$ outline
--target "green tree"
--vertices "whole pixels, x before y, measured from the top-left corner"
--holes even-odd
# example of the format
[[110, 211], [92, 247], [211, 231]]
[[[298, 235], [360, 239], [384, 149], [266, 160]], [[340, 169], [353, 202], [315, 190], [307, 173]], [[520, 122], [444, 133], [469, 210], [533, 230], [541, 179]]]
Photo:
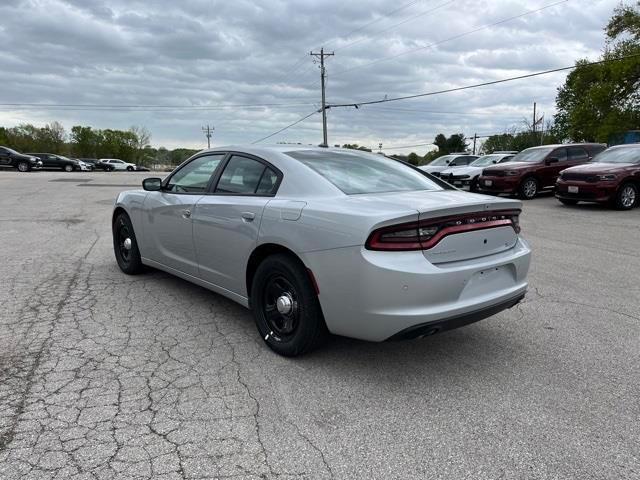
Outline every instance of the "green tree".
[[373, 151], [369, 148], [364, 146], [360, 146], [357, 144], [345, 144], [341, 146], [343, 147], [341, 148], [358, 150], [370, 152]]
[[407, 157], [407, 161], [413, 165], [419, 165], [420, 160], [420, 156], [415, 153], [416, 152], [411, 152]]
[[81, 126], [77, 125], [72, 127], [70, 137], [71, 147], [71, 151], [74, 156], [82, 158], [97, 158], [97, 151], [100, 138], [99, 132], [94, 130], [88, 126]]
[[[568, 75], [564, 85], [559, 88], [556, 100], [557, 113], [555, 117], [555, 130], [561, 138], [577, 141], [591, 141], [608, 142], [614, 134], [640, 127], [640, 58], [636, 57], [595, 65], [587, 65], [587, 60], [580, 60], [576, 63], [577, 68]], [[640, 54], [640, 0], [635, 6], [621, 5], [617, 7], [605, 30], [606, 36], [605, 50], [602, 59], [608, 60], [626, 56]]]

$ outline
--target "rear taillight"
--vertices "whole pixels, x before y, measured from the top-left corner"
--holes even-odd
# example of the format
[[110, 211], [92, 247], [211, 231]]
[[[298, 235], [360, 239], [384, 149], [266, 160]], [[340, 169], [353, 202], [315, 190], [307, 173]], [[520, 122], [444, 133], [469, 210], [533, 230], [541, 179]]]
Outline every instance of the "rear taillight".
[[507, 226], [511, 226], [516, 233], [520, 232], [519, 218], [520, 210], [511, 210], [507, 211], [494, 211], [428, 219], [418, 222], [407, 223], [380, 228], [372, 232], [365, 245], [368, 250], [389, 251], [399, 251], [424, 250], [432, 248], [445, 237], [453, 234], [485, 229]]

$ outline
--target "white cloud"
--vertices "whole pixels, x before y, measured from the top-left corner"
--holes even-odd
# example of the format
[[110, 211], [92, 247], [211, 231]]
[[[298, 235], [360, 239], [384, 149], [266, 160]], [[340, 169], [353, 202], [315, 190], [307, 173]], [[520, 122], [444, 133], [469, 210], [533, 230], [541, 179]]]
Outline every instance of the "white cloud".
[[[206, 143], [199, 127], [206, 123], [215, 124], [214, 144], [249, 142], [278, 129], [317, 108], [320, 97], [318, 71], [307, 53], [325, 43], [337, 53], [327, 61], [329, 101], [357, 101], [436, 90], [573, 64], [576, 58], [598, 56], [604, 41], [602, 29], [619, 0], [571, 1], [460, 37], [461, 34], [549, 4], [554, 0], [459, 0], [444, 5], [446, 0], [423, 0], [388, 17], [384, 14], [401, 6], [381, 0], [324, 1], [240, 0], [236, 2], [195, 0], [176, 1], [16, 0], [1, 4], [0, 69], [3, 73], [0, 103], [72, 103], [152, 105], [218, 105], [222, 103], [310, 103], [305, 106], [257, 109], [120, 111], [58, 110], [0, 111], [0, 125], [28, 122], [42, 124], [58, 119], [67, 127], [83, 123], [102, 128], [127, 128], [135, 123], [150, 128], [154, 145], [200, 147]], [[387, 109], [333, 110], [329, 112], [330, 143], [358, 142], [372, 146], [413, 144], [431, 140], [438, 133], [494, 133], [529, 117], [534, 100], [549, 117], [553, 113], [555, 93], [566, 74], [553, 75], [412, 101], [389, 104]], [[271, 139], [317, 143], [321, 137], [319, 115]], [[392, 60], [377, 60], [421, 48]], [[344, 36], [377, 19], [373, 25]]]

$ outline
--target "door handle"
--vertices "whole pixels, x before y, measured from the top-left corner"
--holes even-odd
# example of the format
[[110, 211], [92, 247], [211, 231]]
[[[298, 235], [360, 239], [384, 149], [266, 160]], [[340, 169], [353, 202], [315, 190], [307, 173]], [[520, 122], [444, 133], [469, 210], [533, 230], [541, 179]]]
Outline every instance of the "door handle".
[[182, 211], [182, 217], [186, 219], [190, 218], [191, 216], [191, 211], [188, 209], [186, 209]]
[[244, 221], [249, 222], [253, 221], [255, 218], [255, 214], [252, 212], [242, 212], [241, 215]]

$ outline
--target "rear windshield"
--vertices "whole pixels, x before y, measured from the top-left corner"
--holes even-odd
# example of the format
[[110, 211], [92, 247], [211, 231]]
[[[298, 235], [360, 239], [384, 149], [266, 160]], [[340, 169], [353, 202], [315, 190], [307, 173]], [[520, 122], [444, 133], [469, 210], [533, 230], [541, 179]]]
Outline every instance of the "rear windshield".
[[305, 150], [301, 151], [286, 152], [288, 155], [298, 160], [318, 173], [346, 194], [359, 194], [443, 189], [418, 171], [402, 163], [377, 154], [362, 152], [325, 151]]

